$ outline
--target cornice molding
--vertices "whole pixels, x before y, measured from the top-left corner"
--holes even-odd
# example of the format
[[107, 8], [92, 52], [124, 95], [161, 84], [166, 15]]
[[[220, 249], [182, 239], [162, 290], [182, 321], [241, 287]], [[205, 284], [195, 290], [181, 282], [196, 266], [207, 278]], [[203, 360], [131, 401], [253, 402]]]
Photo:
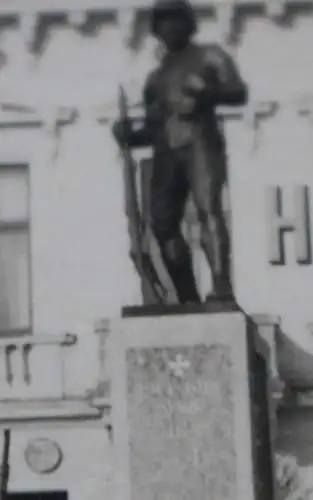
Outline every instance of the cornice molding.
[[233, 33], [236, 2], [233, 0], [223, 0], [218, 3], [216, 3], [215, 7], [215, 11], [217, 23], [220, 33], [220, 40], [222, 44], [228, 45], [231, 41]]
[[[285, 14], [287, 5], [288, 4], [287, 0], [267, 0], [265, 6], [266, 4], [266, 14], [267, 14], [269, 18], [273, 19], [274, 21], [279, 20], [283, 18]], [[307, 4], [311, 3], [312, 6], [312, 2], [307, 2], [309, 3]]]
[[[116, 19], [116, 24], [120, 26], [125, 47], [130, 48], [137, 13], [142, 10], [146, 11], [153, 5], [153, 0], [23, 0], [0, 0], [0, 17], [16, 17], [21, 27], [21, 33], [28, 51], [33, 55], [39, 50], [37, 46], [37, 37], [42, 35], [39, 28], [43, 17], [62, 15], [70, 25], [80, 29], [87, 23], [90, 14], [113, 14]], [[213, 14], [219, 27], [221, 43], [228, 45], [235, 43], [236, 36], [234, 32], [236, 29], [234, 21], [237, 9], [256, 7], [263, 9], [263, 15], [269, 18], [274, 22], [280, 22], [289, 6], [313, 7], [313, 0], [193, 0], [194, 9], [206, 9], [213, 10]]]
[[[33, 111], [28, 113], [16, 112], [10, 112], [0, 111], [0, 128], [15, 128], [31, 127], [35, 128], [44, 127], [46, 124], [45, 119], [39, 112]], [[118, 110], [105, 107], [99, 108], [90, 113], [95, 121], [101, 124], [108, 123], [118, 118]], [[247, 115], [245, 108], [221, 108], [218, 110], [218, 114], [221, 118], [228, 119], [238, 119], [246, 117]], [[72, 111], [61, 110], [56, 115], [56, 125], [66, 125], [73, 124], [77, 115], [79, 118], [79, 112], [76, 113]], [[272, 102], [266, 103], [262, 102], [259, 106], [255, 105], [253, 111], [253, 113], [257, 115], [270, 114], [272, 107]], [[130, 117], [135, 120], [142, 118], [143, 112], [141, 106], [137, 106], [130, 110]]]
[[74, 334], [36, 334], [34, 335], [25, 335], [12, 338], [8, 337], [0, 339], [0, 348], [16, 347], [16, 348], [28, 346], [49, 345], [71, 346], [77, 343], [77, 336]]
[[[281, 109], [288, 107], [296, 114], [304, 117], [308, 116], [313, 122], [313, 93], [312, 96], [302, 96], [282, 102], [275, 100], [257, 100], [244, 107], [219, 107], [216, 114], [223, 119], [242, 119], [249, 129], [253, 129], [256, 122], [263, 118], [274, 116]], [[34, 128], [47, 127], [47, 119], [44, 113], [34, 107], [1, 103], [0, 106], [0, 128], [15, 128], [32, 127]], [[87, 112], [89, 120], [103, 124], [110, 123], [118, 118], [118, 109], [116, 105], [100, 105], [92, 107]], [[60, 107], [56, 106], [54, 114], [55, 119], [54, 124], [57, 126], [73, 125], [77, 121], [84, 118], [84, 113], [81, 113], [79, 109]], [[143, 110], [141, 102], [129, 106], [129, 113], [131, 118], [135, 120], [140, 120], [143, 115]]]
[[[17, 128], [30, 127], [35, 128], [44, 127], [46, 124], [46, 120], [44, 116], [42, 116], [40, 112], [36, 112], [35, 110], [27, 112], [11, 111], [0, 110], [0, 128]], [[76, 115], [75, 111], [71, 110], [61, 109], [56, 113], [56, 122], [55, 124], [60, 126], [67, 125], [74, 123]]]
[[69, 23], [73, 26], [77, 28], [81, 28], [86, 23], [88, 15], [87, 11], [83, 9], [77, 10], [76, 9], [68, 11], [67, 15]]
[[[90, 1], [82, 0], [2, 0], [0, 3], [0, 15], [12, 15], [25, 13], [54, 14], [58, 13], [79, 12], [115, 11], [127, 9], [148, 9], [152, 4], [154, 0], [94, 0]], [[268, 8], [266, 7], [270, 4], [275, 6], [269, 8], [270, 12], [280, 11], [281, 5], [285, 6], [294, 5], [313, 5], [312, 0], [233, 0], [231, 3], [233, 7], [248, 7], [255, 6]], [[225, 3], [225, 0], [193, 0], [193, 6], [203, 8], [218, 8]]]
[[63, 421], [93, 421], [100, 420], [104, 426], [111, 424], [110, 407], [103, 404], [98, 406], [89, 404], [90, 402], [82, 399], [72, 400], [43, 400], [33, 401], [29, 400], [21, 401], [10, 401], [0, 402], [0, 408], [1, 412], [0, 421], [0, 427], [9, 422], [11, 426], [22, 424], [36, 422]]
[[122, 41], [124, 46], [130, 46], [134, 35], [135, 26], [137, 11], [137, 9], [133, 8], [127, 8], [118, 10], [117, 19], [118, 27], [120, 31], [122, 37]]

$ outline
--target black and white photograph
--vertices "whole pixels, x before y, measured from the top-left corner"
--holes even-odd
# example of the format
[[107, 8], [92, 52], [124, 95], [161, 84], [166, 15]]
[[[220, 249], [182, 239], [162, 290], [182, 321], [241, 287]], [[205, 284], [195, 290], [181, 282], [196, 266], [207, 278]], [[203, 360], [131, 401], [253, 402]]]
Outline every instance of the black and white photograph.
[[0, 500], [313, 500], [313, 51], [313, 0], [0, 0]]

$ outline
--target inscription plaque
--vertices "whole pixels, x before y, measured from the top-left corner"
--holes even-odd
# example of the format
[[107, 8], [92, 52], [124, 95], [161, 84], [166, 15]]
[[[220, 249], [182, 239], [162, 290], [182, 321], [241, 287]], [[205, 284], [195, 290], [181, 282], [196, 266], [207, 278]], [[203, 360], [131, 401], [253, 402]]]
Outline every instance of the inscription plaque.
[[233, 500], [236, 487], [236, 468], [234, 439], [231, 356], [230, 347], [222, 344], [215, 344], [210, 346], [202, 345], [171, 347], [129, 349], [126, 354], [127, 378], [128, 382], [127, 389], [130, 449], [129, 461], [131, 497], [138, 500], [171, 500], [175, 498], [186, 500], [193, 498], [200, 500]]

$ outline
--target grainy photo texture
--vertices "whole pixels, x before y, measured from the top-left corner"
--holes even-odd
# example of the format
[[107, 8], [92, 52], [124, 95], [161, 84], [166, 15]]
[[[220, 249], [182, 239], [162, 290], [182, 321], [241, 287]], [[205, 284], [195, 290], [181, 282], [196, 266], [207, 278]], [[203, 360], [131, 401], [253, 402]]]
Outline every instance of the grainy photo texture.
[[313, 40], [313, 0], [147, 0], [0, 0], [0, 500], [313, 500], [313, 315], [312, 311], [313, 61], [310, 50]]

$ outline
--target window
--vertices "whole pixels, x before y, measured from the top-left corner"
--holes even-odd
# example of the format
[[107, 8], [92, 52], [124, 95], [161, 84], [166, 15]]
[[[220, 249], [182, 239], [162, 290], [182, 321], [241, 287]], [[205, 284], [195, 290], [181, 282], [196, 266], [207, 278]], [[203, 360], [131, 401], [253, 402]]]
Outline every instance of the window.
[[26, 165], [0, 165], [0, 334], [13, 333], [29, 333], [31, 323], [30, 270], [30, 225], [29, 194], [29, 171]]

